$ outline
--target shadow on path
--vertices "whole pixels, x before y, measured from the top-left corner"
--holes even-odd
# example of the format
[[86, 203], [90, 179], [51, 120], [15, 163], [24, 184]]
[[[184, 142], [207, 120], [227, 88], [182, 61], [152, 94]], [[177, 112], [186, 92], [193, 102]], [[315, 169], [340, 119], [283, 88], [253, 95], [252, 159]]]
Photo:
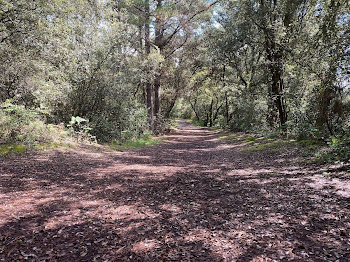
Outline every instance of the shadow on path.
[[218, 140], [214, 132], [192, 126], [182, 120], [177, 131], [166, 137], [167, 143], [131, 152], [91, 152], [86, 150], [54, 151], [0, 160], [0, 261], [223, 261], [350, 261], [350, 243], [349, 239], [350, 219], [349, 182], [344, 180], [332, 180], [317, 175], [317, 170], [297, 165], [292, 161], [295, 155], [275, 152], [243, 153], [238, 148]]

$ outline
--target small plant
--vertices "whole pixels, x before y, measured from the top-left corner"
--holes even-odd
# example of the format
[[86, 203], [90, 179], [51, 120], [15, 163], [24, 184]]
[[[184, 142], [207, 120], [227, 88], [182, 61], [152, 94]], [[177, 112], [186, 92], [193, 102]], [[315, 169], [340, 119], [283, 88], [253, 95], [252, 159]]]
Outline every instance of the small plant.
[[89, 121], [81, 117], [77, 116], [76, 117], [72, 116], [71, 119], [71, 120], [67, 126], [69, 129], [71, 133], [71, 135], [75, 137], [78, 142], [81, 141], [96, 142], [96, 137], [90, 134], [90, 131], [93, 129], [88, 126]]
[[246, 142], [254, 142], [259, 138], [257, 137], [247, 137], [246, 140]]

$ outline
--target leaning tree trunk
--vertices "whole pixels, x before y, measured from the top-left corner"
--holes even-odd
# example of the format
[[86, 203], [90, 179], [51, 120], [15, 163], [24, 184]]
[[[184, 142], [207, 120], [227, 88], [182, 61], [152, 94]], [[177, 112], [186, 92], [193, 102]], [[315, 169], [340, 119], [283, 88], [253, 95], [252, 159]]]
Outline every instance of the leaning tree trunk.
[[167, 118], [170, 118], [171, 112], [172, 111], [174, 107], [178, 97], [178, 93], [176, 93], [174, 98], [171, 101], [171, 102], [164, 115], [166, 119]]

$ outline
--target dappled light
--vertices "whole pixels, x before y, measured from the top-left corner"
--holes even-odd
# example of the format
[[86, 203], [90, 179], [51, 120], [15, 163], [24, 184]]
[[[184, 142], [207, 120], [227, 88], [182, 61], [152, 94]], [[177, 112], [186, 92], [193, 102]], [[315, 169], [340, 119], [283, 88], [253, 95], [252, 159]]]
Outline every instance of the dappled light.
[[121, 153], [88, 151], [84, 152], [73, 150], [63, 152], [59, 150], [1, 160], [0, 217], [0, 258], [6, 261], [21, 259], [94, 261], [109, 260], [132, 261], [170, 261], [174, 260], [213, 261], [271, 261], [275, 260], [330, 261], [335, 257], [345, 262], [349, 257], [349, 198], [350, 182], [343, 177], [331, 179], [318, 174], [318, 170], [311, 167], [304, 167], [288, 161], [277, 153], [271, 158], [257, 152], [250, 155], [255, 161], [244, 161], [245, 152], [234, 148], [227, 150], [224, 141], [218, 139], [211, 131], [193, 127], [181, 122], [178, 131], [168, 136], [169, 141], [157, 146]]
[[348, 0], [51, 0], [0, 0], [0, 262], [34, 261], [39, 262], [107, 262], [111, 261], [150, 262], [166, 261], [221, 262], [276, 262], [280, 261], [321, 262], [350, 262], [350, 256], [350, 31], [350, 6]]

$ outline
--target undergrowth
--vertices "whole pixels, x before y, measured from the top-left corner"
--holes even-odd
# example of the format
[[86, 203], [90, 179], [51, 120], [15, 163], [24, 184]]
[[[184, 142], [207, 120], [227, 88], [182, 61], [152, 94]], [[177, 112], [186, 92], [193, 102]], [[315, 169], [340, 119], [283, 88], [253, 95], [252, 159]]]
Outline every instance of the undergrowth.
[[141, 148], [147, 146], [153, 146], [157, 145], [161, 143], [161, 140], [159, 139], [154, 138], [150, 136], [146, 136], [148, 137], [141, 138], [134, 140], [130, 140], [123, 143], [119, 143], [116, 141], [115, 141], [110, 144], [110, 148], [111, 148], [114, 150], [122, 151], [126, 150], [135, 149]]
[[[29, 109], [21, 105], [13, 105], [10, 100], [0, 104], [0, 156], [4, 156], [12, 154], [20, 154], [33, 149], [40, 150], [44, 150], [52, 148], [65, 147], [74, 147], [80, 144], [97, 144], [96, 137], [90, 134], [91, 129], [89, 121], [78, 116], [72, 118], [66, 127], [63, 123], [58, 125], [48, 124], [45, 121], [45, 113], [38, 110]], [[150, 134], [136, 137], [131, 131], [124, 131], [122, 140], [112, 143], [111, 147], [118, 150], [123, 150], [132, 149], [160, 144], [160, 140], [152, 138]], [[176, 128], [177, 121], [172, 121], [164, 120], [161, 128], [170, 130]]]
[[262, 136], [256, 135], [252, 136], [242, 133], [234, 133], [224, 132], [219, 136], [219, 140], [223, 140], [231, 144], [242, 145], [241, 151], [249, 153], [265, 151], [270, 152], [281, 152], [293, 149], [298, 149], [302, 156], [311, 158], [307, 161], [316, 162], [334, 162], [344, 162], [349, 161], [350, 155], [350, 139], [346, 137], [338, 138], [331, 138], [325, 141], [320, 140], [313, 138], [308, 138], [290, 139], [274, 136]]

